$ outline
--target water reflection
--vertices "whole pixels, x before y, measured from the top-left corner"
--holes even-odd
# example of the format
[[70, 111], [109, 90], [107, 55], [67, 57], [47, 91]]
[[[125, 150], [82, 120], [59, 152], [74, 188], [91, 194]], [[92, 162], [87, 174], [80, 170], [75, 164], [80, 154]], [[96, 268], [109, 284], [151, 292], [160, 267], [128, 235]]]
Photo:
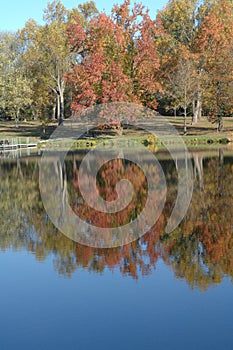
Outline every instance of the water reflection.
[[[53, 254], [55, 270], [60, 274], [71, 276], [74, 271], [80, 267], [100, 273], [107, 268], [120, 271], [124, 275], [136, 278], [150, 274], [155, 269], [157, 261], [161, 259], [172, 268], [176, 277], [185, 280], [192, 288], [197, 287], [201, 290], [205, 290], [212, 285], [220, 283], [225, 276], [233, 277], [233, 257], [232, 253], [233, 245], [233, 157], [225, 154], [224, 149], [210, 153], [198, 151], [192, 152], [195, 175], [194, 191], [191, 205], [185, 218], [176, 230], [169, 234], [165, 234], [165, 228], [173, 207], [177, 191], [177, 175], [175, 163], [169, 159], [166, 153], [157, 154], [161, 163], [166, 177], [168, 190], [166, 204], [163, 212], [153, 229], [140, 239], [124, 247], [111, 249], [96, 249], [75, 243], [56, 230], [47, 217], [39, 194], [38, 175], [39, 158], [35, 157], [12, 160], [8, 159], [0, 162], [0, 174], [1, 178], [0, 189], [1, 196], [0, 207], [0, 249], [4, 251], [10, 249], [31, 251], [39, 261], [43, 261], [49, 254]], [[130, 162], [124, 162], [120, 159], [107, 163], [99, 172], [97, 181], [100, 193], [105, 199], [114, 199], [116, 194], [114, 184], [118, 181], [120, 176], [126, 175], [133, 181], [136, 188], [136, 195], [130, 205], [117, 216], [111, 215], [107, 218], [101, 213], [94, 213], [83, 201], [79, 192], [77, 178], [78, 168], [84, 153], [76, 153], [68, 156], [63, 172], [69, 195], [69, 200], [74, 212], [82, 217], [101, 225], [130, 222], [142, 209], [146, 199], [147, 187], [146, 179], [142, 171]], [[112, 179], [108, 178], [107, 174], [111, 174]]]

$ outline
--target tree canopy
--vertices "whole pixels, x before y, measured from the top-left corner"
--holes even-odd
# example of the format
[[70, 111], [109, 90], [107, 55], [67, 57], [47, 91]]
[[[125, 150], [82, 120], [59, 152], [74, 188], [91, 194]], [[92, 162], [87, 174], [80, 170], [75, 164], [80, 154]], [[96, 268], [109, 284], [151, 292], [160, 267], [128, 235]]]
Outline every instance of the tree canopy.
[[232, 0], [169, 0], [164, 8], [157, 13], [151, 7], [150, 11], [139, 3], [132, 4], [131, 0], [126, 0], [120, 5], [113, 6], [111, 14], [100, 13], [92, 0], [70, 10], [66, 9], [60, 0], [53, 0], [44, 11], [44, 24], [38, 24], [32, 19], [28, 20], [23, 29], [15, 33], [0, 33], [0, 112], [2, 117], [8, 115], [25, 118], [56, 119], [60, 122], [73, 113], [93, 105], [109, 102], [133, 102], [157, 110], [162, 113], [178, 113], [185, 116], [192, 115], [192, 122], [196, 123], [202, 116], [206, 116], [211, 120], [222, 120], [222, 116], [233, 116], [233, 90], [233, 31]]

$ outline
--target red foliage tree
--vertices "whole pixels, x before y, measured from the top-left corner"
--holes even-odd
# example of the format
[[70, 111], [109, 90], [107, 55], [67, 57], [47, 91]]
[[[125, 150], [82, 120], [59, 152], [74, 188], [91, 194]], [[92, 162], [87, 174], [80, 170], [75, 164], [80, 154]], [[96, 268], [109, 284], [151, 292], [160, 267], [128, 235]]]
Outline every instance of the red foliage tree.
[[155, 23], [149, 16], [148, 12], [144, 10], [143, 6], [135, 4], [131, 12], [130, 7], [130, 1], [125, 1], [122, 6], [114, 6], [111, 17], [103, 13], [95, 19], [91, 20], [89, 25], [85, 30], [82, 26], [78, 18], [69, 26], [68, 33], [73, 52], [76, 57], [76, 61], [71, 72], [67, 77], [68, 81], [72, 84], [75, 97], [73, 101], [72, 108], [76, 112], [93, 105], [109, 102], [132, 102], [146, 105], [153, 108], [157, 108], [157, 103], [155, 99], [155, 93], [162, 90], [157, 78], [159, 66], [155, 41], [157, 33]]

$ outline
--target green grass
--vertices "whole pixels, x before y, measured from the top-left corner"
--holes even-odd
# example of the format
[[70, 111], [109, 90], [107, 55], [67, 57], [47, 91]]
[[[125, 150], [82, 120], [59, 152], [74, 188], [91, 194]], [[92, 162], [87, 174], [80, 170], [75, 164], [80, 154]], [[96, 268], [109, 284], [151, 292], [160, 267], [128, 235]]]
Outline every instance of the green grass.
[[[165, 117], [169, 122], [174, 125], [187, 145], [202, 145], [206, 144], [210, 145], [220, 143], [225, 143], [229, 139], [233, 140], [233, 118], [224, 118], [223, 123], [223, 130], [217, 133], [216, 124], [210, 123], [205, 117], [195, 125], [191, 125], [191, 118], [187, 118], [187, 135], [183, 136], [183, 126], [184, 122], [183, 117]], [[8, 139], [11, 144], [13, 138], [20, 138], [20, 143], [26, 143], [27, 138], [29, 137], [31, 143], [39, 143], [43, 141], [43, 139], [48, 139], [52, 133], [56, 128], [56, 123], [50, 123], [46, 128], [46, 134], [43, 133], [43, 128], [39, 121], [25, 122], [20, 122], [17, 129], [14, 122], [10, 121], [0, 121], [0, 140]], [[148, 134], [143, 130], [136, 130], [132, 128], [122, 130], [124, 135], [120, 136], [113, 132], [101, 132], [94, 138], [76, 140], [74, 144], [76, 148], [94, 147], [99, 143], [103, 141], [106, 145], [120, 144], [132, 144], [136, 142], [147, 144]], [[166, 143], [171, 144], [176, 144], [180, 142], [178, 137], [170, 136], [166, 138]], [[160, 145], [161, 141], [156, 143]]]

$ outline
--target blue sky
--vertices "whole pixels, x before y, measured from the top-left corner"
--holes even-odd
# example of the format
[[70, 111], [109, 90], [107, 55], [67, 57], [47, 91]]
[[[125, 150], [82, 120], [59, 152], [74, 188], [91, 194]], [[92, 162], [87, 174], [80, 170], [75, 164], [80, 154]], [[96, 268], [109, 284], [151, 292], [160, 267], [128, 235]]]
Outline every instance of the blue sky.
[[[30, 18], [34, 18], [37, 22], [42, 23], [43, 9], [47, 7], [48, 0], [0, 0], [0, 31], [15, 31], [20, 28], [24, 27], [25, 22]], [[167, 2], [167, 0], [140, 0], [135, 2], [140, 2], [151, 10], [151, 17], [155, 17], [157, 10], [162, 8]], [[96, 0], [95, 2], [97, 7], [100, 11], [104, 10], [109, 13], [114, 3], [122, 3], [122, 0]], [[77, 6], [81, 3], [86, 2], [81, 0], [63, 0], [62, 2], [66, 8], [70, 9]]]

